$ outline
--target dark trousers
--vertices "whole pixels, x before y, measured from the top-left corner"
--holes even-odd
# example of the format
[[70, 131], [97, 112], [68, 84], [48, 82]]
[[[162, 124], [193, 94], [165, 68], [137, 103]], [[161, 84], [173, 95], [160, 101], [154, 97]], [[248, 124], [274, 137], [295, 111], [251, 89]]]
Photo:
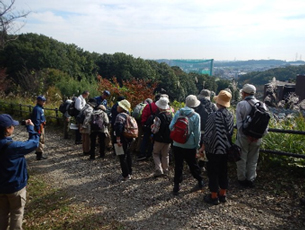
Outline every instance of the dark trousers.
[[116, 136], [114, 134], [114, 125], [111, 125], [110, 129], [111, 143], [112, 141], [113, 154], [116, 155], [114, 145], [115, 142], [116, 144]]
[[129, 147], [130, 143], [123, 142], [123, 145], [124, 155], [119, 155], [120, 164], [122, 172], [122, 176], [125, 177], [132, 174], [132, 159], [130, 154], [130, 150]]
[[182, 181], [183, 166], [184, 160], [185, 160], [188, 165], [190, 170], [193, 177], [199, 181], [203, 179], [201, 175], [201, 171], [196, 160], [196, 149], [188, 149], [182, 148], [175, 146], [173, 146], [173, 150], [175, 163], [175, 168], [174, 183], [181, 183]]
[[64, 139], [68, 139], [69, 137], [69, 118], [66, 118], [64, 115], [63, 118], [64, 126], [63, 124], [64, 128]]
[[81, 142], [82, 138], [82, 136], [78, 128], [76, 131], [75, 129], [75, 143], [80, 142]]
[[152, 155], [153, 147], [153, 143], [151, 139], [151, 133], [146, 131], [144, 131], [143, 139], [142, 140], [140, 150], [140, 155], [138, 156], [142, 157], [142, 156], [146, 157], [150, 157]]
[[92, 132], [90, 135], [91, 144], [90, 153], [90, 158], [93, 159], [95, 158], [95, 150], [97, 136], [99, 139], [99, 151], [100, 157], [104, 157], [105, 155], [105, 134], [101, 132]]
[[209, 180], [209, 188], [211, 192], [218, 192], [219, 188], [223, 189], [227, 189], [228, 187], [228, 178], [227, 155], [225, 154], [211, 154], [207, 153], [207, 160], [208, 158], [207, 167], [207, 172]]

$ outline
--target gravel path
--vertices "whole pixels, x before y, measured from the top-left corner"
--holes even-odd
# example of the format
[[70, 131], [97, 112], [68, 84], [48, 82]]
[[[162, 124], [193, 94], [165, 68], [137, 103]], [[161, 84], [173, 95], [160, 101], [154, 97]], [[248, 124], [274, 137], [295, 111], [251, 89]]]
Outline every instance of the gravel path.
[[[106, 153], [106, 158], [89, 161], [87, 156], [81, 156], [81, 145], [74, 145], [74, 140], [65, 140], [55, 131], [47, 130], [46, 139], [46, 152], [48, 156], [48, 160], [36, 161], [34, 153], [27, 156], [29, 168], [34, 171], [44, 175], [52, 181], [53, 186], [68, 191], [74, 202], [81, 202], [94, 208], [97, 214], [102, 215], [107, 219], [115, 219], [128, 229], [161, 229], [165, 230], [180, 229], [305, 229], [305, 209], [299, 206], [298, 201], [303, 184], [302, 178], [298, 178], [294, 181], [281, 179], [272, 171], [260, 169], [256, 187], [252, 189], [243, 189], [236, 184], [235, 169], [234, 164], [230, 168], [230, 187], [228, 193], [228, 203], [212, 206], [203, 202], [203, 195], [208, 192], [206, 185], [203, 191], [192, 192], [192, 188], [196, 185], [196, 181], [191, 175], [186, 166], [179, 196], [172, 196], [173, 164], [171, 163], [170, 177], [153, 178], [152, 174], [154, 169], [152, 160], [144, 162], [134, 162], [133, 169], [133, 179], [122, 183], [117, 180], [120, 174], [119, 160], [110, 152]], [[17, 127], [15, 139], [24, 139], [26, 135], [22, 127]], [[207, 176], [205, 172], [204, 177], [207, 185]]]

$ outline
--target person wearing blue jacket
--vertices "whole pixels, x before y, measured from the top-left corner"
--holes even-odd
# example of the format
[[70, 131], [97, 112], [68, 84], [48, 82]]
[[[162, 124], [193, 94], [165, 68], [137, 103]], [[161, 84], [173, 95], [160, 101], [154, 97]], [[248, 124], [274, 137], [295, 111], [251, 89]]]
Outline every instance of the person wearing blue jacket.
[[0, 117], [0, 229], [7, 229], [8, 225], [12, 229], [22, 229], [22, 223], [26, 198], [26, 187], [28, 179], [26, 160], [24, 156], [25, 155], [35, 150], [39, 144], [39, 135], [34, 129], [34, 125], [30, 119], [25, 121], [27, 130], [29, 134], [29, 139], [26, 141], [13, 141], [11, 137], [14, 131], [14, 127], [18, 125], [18, 121], [13, 120], [11, 116], [7, 114], [1, 114]]
[[177, 196], [180, 189], [179, 185], [182, 181], [183, 164], [185, 160], [189, 167], [192, 175], [198, 182], [197, 189], [202, 189], [204, 185], [202, 176], [201, 175], [201, 171], [196, 159], [196, 153], [200, 143], [200, 127], [201, 127], [199, 114], [193, 110], [200, 105], [200, 102], [195, 95], [190, 95], [186, 97], [185, 107], [180, 109], [175, 113], [174, 117], [171, 122], [169, 127], [171, 131], [172, 130], [179, 116], [183, 114], [187, 116], [191, 113], [193, 113], [193, 115], [189, 117], [190, 133], [191, 133], [186, 143], [183, 144], [173, 141], [173, 151], [175, 163], [175, 168], [174, 183], [173, 194]]
[[36, 158], [37, 160], [46, 159], [45, 155], [44, 157], [43, 155], [43, 151], [45, 139], [45, 129], [46, 119], [44, 113], [44, 107], [43, 107], [46, 101], [46, 98], [43, 96], [38, 96], [37, 99], [37, 103], [35, 107], [34, 107], [31, 115], [31, 119], [34, 125], [34, 129], [38, 132], [40, 136], [39, 141], [39, 146], [36, 150]]

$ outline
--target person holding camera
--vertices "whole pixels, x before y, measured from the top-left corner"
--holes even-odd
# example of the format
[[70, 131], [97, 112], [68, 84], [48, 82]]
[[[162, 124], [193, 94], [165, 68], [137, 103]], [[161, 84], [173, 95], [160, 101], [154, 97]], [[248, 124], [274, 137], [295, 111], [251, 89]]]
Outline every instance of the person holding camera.
[[25, 123], [29, 137], [27, 141], [13, 141], [11, 136], [13, 135], [15, 126], [20, 125], [18, 121], [13, 120], [11, 116], [7, 114], [1, 114], [0, 117], [0, 186], [0, 229], [7, 229], [8, 225], [12, 229], [22, 229], [22, 224], [25, 204], [26, 202], [26, 187], [28, 179], [28, 176], [26, 160], [24, 156], [25, 155], [35, 150], [39, 145], [39, 135], [34, 129], [34, 124], [30, 119], [26, 120]]
[[46, 98], [43, 96], [38, 96], [37, 99], [37, 103], [35, 107], [33, 109], [31, 117], [32, 123], [33, 121], [35, 131], [37, 131], [40, 136], [39, 141], [39, 145], [37, 149], [36, 150], [36, 158], [37, 160], [46, 159], [45, 155], [44, 157], [43, 155], [43, 151], [45, 140], [45, 131], [46, 119], [44, 113], [44, 107], [43, 107], [46, 101]]

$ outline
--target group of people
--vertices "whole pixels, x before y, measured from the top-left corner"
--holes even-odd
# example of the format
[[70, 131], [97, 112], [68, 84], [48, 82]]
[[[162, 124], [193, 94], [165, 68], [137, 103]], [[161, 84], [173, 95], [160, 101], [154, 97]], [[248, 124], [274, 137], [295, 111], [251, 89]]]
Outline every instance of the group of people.
[[[139, 149], [138, 160], [147, 159], [151, 153], [155, 166], [154, 177], [168, 175], [169, 169], [169, 152], [172, 148], [174, 163], [174, 179], [173, 194], [178, 196], [182, 179], [184, 161], [186, 162], [193, 177], [197, 180], [196, 189], [202, 189], [204, 185], [201, 168], [198, 162], [198, 156], [207, 158], [206, 168], [209, 181], [208, 185], [210, 192], [203, 197], [205, 202], [216, 205], [222, 202], [226, 202], [228, 184], [227, 155], [226, 151], [231, 144], [234, 122], [233, 114], [228, 110], [232, 96], [229, 89], [221, 90], [218, 95], [213, 98], [215, 103], [211, 101], [209, 90], [203, 89], [198, 96], [188, 95], [185, 100], [185, 107], [181, 108], [175, 112], [171, 106], [168, 95], [164, 94], [156, 95], [153, 102], [150, 98], [144, 100], [143, 110], [139, 122]], [[31, 118], [25, 121], [29, 137], [27, 142], [13, 141], [11, 137], [18, 122], [6, 113], [0, 115], [0, 229], [5, 229], [8, 225], [9, 218], [11, 227], [21, 228], [26, 195], [26, 186], [28, 177], [24, 155], [36, 150], [36, 160], [44, 159], [43, 151], [45, 118], [43, 107], [46, 100], [43, 96], [39, 96]], [[85, 91], [74, 100], [74, 106], [83, 117], [82, 119], [78, 117], [78, 128], [76, 134], [75, 144], [81, 143], [83, 148], [83, 154], [90, 155], [91, 160], [95, 159], [96, 139], [99, 138], [99, 152], [102, 159], [105, 155], [105, 138], [110, 136], [113, 143], [123, 148], [124, 153], [119, 156], [121, 171], [120, 181], [132, 180], [132, 160], [130, 148], [135, 139], [124, 136], [124, 131], [131, 109], [130, 101], [121, 96], [111, 109], [111, 117], [106, 113], [109, 91], [105, 90], [101, 96], [87, 100], [89, 92]], [[251, 105], [246, 100], [258, 101], [255, 97], [256, 89], [254, 85], [247, 84], [241, 89], [242, 99], [237, 105], [236, 110], [237, 137], [235, 142], [241, 149], [241, 160], [237, 162], [237, 179], [241, 186], [253, 188], [256, 177], [256, 170], [259, 153], [259, 147], [261, 143], [261, 138], [256, 139], [243, 134], [242, 124], [251, 111]], [[185, 143], [180, 143], [172, 140], [170, 135], [181, 116], [188, 116], [189, 135]], [[64, 117], [72, 116], [65, 113]]]

